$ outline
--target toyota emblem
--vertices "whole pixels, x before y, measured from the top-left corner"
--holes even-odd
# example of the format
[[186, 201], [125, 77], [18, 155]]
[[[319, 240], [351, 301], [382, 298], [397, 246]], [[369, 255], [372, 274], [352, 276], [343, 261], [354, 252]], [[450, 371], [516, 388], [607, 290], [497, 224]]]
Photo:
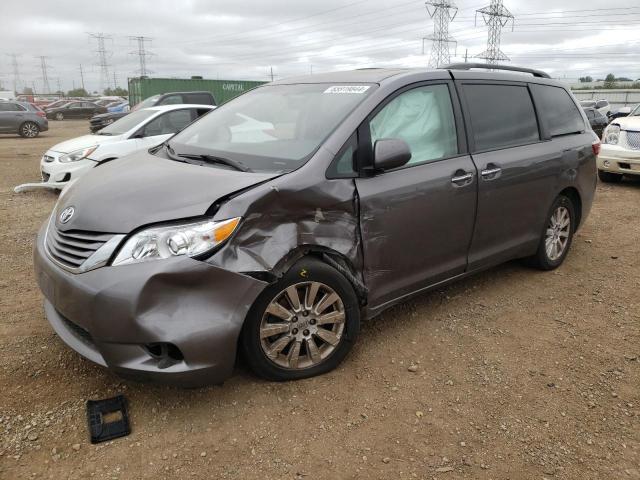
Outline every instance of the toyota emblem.
[[75, 211], [74, 207], [71, 206], [66, 208], [60, 213], [59, 219], [62, 224], [66, 224], [72, 217], [73, 216]]

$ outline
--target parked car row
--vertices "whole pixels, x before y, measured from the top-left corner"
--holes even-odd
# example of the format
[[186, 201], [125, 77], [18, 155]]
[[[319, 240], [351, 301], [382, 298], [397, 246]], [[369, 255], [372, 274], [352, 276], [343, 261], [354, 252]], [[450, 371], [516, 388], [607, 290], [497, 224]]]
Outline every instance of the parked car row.
[[625, 175], [640, 176], [640, 105], [638, 105], [625, 117], [620, 117], [613, 120], [605, 129], [602, 136], [602, 148], [597, 162], [599, 177], [603, 182], [619, 183]]

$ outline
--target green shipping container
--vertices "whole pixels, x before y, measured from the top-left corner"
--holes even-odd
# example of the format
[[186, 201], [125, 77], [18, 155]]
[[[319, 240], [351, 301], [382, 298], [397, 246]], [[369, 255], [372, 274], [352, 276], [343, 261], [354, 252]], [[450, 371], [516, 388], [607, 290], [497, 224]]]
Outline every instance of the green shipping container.
[[237, 96], [249, 90], [267, 82], [253, 81], [223, 80], [210, 80], [198, 78], [185, 79], [169, 78], [152, 78], [145, 77], [141, 78], [130, 78], [128, 81], [129, 101], [132, 106], [153, 95], [174, 92], [207, 91], [212, 93], [218, 106]]

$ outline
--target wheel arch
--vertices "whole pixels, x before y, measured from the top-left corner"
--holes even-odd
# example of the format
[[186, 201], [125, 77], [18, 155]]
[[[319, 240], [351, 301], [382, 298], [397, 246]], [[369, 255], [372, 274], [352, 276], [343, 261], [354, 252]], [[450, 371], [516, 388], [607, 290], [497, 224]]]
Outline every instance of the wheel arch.
[[563, 189], [559, 194], [565, 196], [570, 199], [573, 205], [576, 216], [576, 221], [575, 223], [576, 227], [575, 229], [576, 231], [581, 224], [582, 218], [582, 201], [581, 196], [579, 192], [576, 188], [571, 186]]

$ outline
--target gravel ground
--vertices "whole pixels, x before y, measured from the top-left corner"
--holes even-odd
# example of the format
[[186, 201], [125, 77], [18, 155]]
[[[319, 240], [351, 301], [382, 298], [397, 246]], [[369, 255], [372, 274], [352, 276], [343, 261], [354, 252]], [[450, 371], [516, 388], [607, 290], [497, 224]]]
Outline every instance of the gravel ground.
[[[86, 133], [86, 121], [51, 122], [51, 130], [32, 140], [0, 135], [0, 215], [2, 219], [0, 269], [0, 478], [105, 479], [173, 478], [286, 479], [468, 478], [479, 479], [640, 479], [640, 182], [627, 181], [618, 186], [599, 185], [593, 211], [577, 237], [565, 264], [553, 273], [536, 272], [513, 262], [393, 308], [364, 326], [359, 342], [341, 368], [323, 377], [291, 383], [270, 383], [255, 378], [242, 366], [226, 384], [192, 391], [126, 382], [85, 360], [63, 345], [47, 324], [30, 262], [33, 236], [56, 202], [55, 192], [12, 193], [13, 185], [39, 179], [38, 158], [54, 143]], [[88, 442], [84, 402], [122, 393], [129, 398], [133, 434], [95, 447]]]

